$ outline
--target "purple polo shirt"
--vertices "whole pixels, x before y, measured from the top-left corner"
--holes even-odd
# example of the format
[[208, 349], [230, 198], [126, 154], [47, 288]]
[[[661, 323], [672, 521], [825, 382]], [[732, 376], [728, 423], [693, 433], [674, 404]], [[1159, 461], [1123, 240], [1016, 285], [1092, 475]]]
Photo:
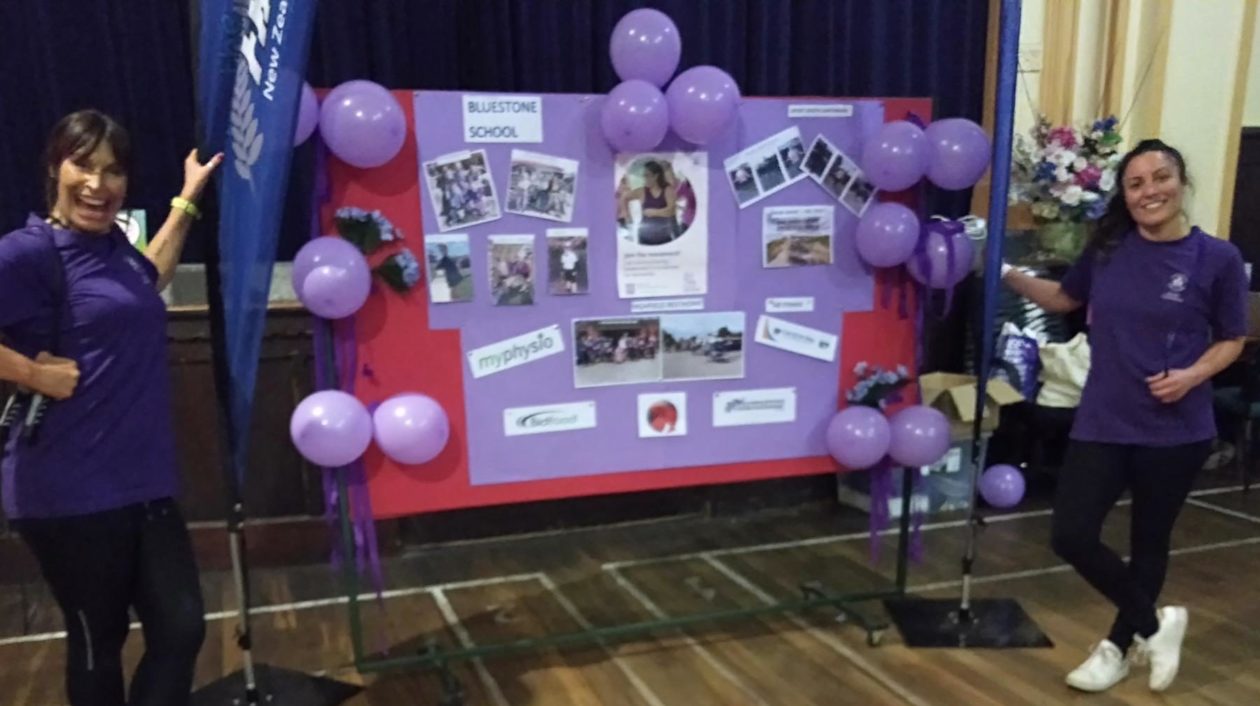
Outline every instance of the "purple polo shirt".
[[17, 429], [10, 432], [2, 467], [4, 511], [10, 518], [45, 518], [85, 514], [175, 495], [178, 487], [171, 413], [171, 397], [166, 346], [166, 309], [156, 290], [157, 270], [116, 228], [107, 235], [86, 234], [51, 226], [32, 214], [25, 228], [0, 237], [0, 328], [7, 346], [31, 358], [49, 345], [49, 335], [57, 321], [48, 235], [52, 236], [64, 264], [68, 297], [67, 317], [62, 323], [60, 348], [52, 353], [77, 361], [81, 376], [72, 398], [49, 404], [35, 444], [19, 441]]
[[1216, 436], [1210, 380], [1197, 387], [1175, 404], [1163, 404], [1150, 393], [1146, 378], [1170, 368], [1186, 368], [1194, 364], [1213, 342], [1245, 336], [1247, 284], [1241, 254], [1233, 244], [1207, 235], [1195, 226], [1187, 237], [1172, 242], [1152, 242], [1132, 230], [1109, 257], [1099, 258], [1089, 249], [1065, 276], [1061, 284], [1066, 294], [1090, 307], [1091, 366], [1070, 438], [1086, 441], [1155, 446], [1171, 446], [1207, 440]]

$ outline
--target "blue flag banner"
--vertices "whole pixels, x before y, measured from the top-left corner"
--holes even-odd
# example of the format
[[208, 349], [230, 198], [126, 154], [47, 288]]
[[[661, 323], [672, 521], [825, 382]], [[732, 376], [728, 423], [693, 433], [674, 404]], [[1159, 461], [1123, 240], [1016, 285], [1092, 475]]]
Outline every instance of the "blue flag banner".
[[243, 480], [259, 354], [289, 172], [298, 107], [315, 15], [315, 0], [202, 0], [199, 82], [205, 147], [226, 153], [219, 175], [219, 228], [218, 239], [229, 385], [229, 429], [237, 481]]

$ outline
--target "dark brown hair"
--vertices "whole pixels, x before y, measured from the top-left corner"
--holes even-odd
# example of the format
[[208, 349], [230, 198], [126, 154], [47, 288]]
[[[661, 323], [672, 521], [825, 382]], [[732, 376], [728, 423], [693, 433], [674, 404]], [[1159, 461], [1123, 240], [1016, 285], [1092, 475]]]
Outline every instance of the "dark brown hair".
[[93, 153], [103, 141], [110, 146], [117, 163], [127, 174], [130, 170], [130, 139], [126, 129], [108, 115], [93, 109], [88, 109], [75, 112], [65, 116], [52, 129], [46, 145], [43, 162], [46, 204], [50, 212], [56, 203], [58, 186], [58, 174], [62, 162], [67, 159], [76, 159]]
[[1181, 183], [1189, 187], [1190, 183], [1184, 158], [1180, 151], [1158, 139], [1145, 139], [1140, 142], [1121, 159], [1116, 170], [1116, 188], [1107, 205], [1106, 210], [1096, 223], [1091, 237], [1090, 248], [1105, 257], [1115, 250], [1128, 232], [1137, 226], [1128, 209], [1125, 199], [1123, 178], [1128, 167], [1134, 158], [1142, 154], [1153, 152], [1162, 152], [1174, 163]]

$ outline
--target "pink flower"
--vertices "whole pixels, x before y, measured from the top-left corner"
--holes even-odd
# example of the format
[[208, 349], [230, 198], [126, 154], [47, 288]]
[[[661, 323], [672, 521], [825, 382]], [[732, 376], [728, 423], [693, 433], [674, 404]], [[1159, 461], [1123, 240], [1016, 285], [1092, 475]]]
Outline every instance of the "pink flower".
[[1077, 146], [1078, 142], [1074, 130], [1069, 127], [1057, 127], [1049, 130], [1048, 140], [1052, 143], [1057, 143], [1063, 147], [1069, 149]]
[[1076, 174], [1076, 180], [1077, 184], [1087, 187], [1093, 187], [1097, 185], [1102, 175], [1101, 171], [1096, 165], [1090, 165], [1085, 168]]

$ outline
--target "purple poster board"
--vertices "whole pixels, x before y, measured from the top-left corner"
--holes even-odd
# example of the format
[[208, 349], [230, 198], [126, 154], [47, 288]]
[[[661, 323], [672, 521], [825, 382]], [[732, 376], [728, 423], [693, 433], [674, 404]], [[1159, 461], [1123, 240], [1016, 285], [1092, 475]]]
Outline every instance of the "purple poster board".
[[[707, 292], [702, 295], [705, 312], [744, 312], [743, 379], [656, 382], [575, 388], [573, 320], [631, 317], [634, 300], [618, 298], [614, 155], [600, 133], [599, 116], [603, 95], [542, 95], [543, 141], [534, 143], [464, 143], [461, 92], [416, 92], [415, 98], [423, 220], [426, 235], [468, 234], [467, 276], [472, 278], [472, 301], [428, 304], [433, 328], [460, 330], [464, 352], [556, 325], [566, 351], [477, 378], [466, 361], [463, 369], [471, 482], [478, 485], [633, 471], [825, 455], [823, 430], [837, 407], [839, 355], [832, 363], [753, 343], [755, 325], [769, 297], [814, 297], [814, 311], [773, 316], [839, 335], [843, 314], [873, 308], [874, 277], [858, 260], [852, 240], [857, 217], [813, 180], [803, 179], [740, 210], [723, 166], [725, 159], [789, 127], [799, 128], [806, 150], [819, 134], [854, 158], [883, 122], [883, 106], [877, 101], [843, 101], [853, 109], [848, 117], [789, 118], [789, 105], [842, 103], [835, 100], [791, 99], [746, 99], [736, 124], [725, 137], [699, 149], [671, 135], [656, 152], [705, 151], [708, 170], [707, 219], [708, 253]], [[423, 165], [462, 150], [484, 150], [499, 217], [495, 220], [441, 230]], [[763, 267], [762, 224], [764, 207], [834, 206], [834, 261], [832, 265], [774, 268]], [[578, 162], [575, 194], [568, 223], [506, 212], [512, 151], [516, 149]], [[492, 298], [489, 261], [492, 235], [535, 234], [533, 305], [500, 307]], [[714, 427], [712, 406], [715, 393], [766, 388], [795, 388], [796, 421], [752, 426]], [[574, 296], [553, 295], [548, 288], [547, 228], [586, 227], [589, 292]], [[504, 409], [593, 402], [596, 426], [564, 432], [508, 436], [504, 430]], [[658, 392], [686, 392], [686, 436], [640, 439], [639, 394]], [[512, 247], [501, 238], [497, 247]]]

